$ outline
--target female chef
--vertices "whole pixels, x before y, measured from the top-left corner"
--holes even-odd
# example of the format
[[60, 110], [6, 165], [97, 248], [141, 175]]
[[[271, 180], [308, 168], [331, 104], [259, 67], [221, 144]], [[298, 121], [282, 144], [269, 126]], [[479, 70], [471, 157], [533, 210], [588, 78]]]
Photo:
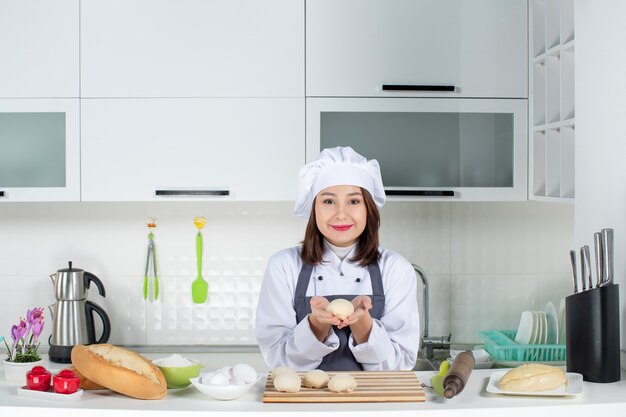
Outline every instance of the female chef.
[[[385, 197], [378, 161], [365, 159], [348, 146], [322, 150], [318, 159], [304, 166], [300, 171], [295, 213], [300, 216], [309, 217], [304, 239], [300, 246], [283, 250], [270, 257], [262, 283], [256, 316], [256, 337], [265, 360], [269, 367], [286, 366], [302, 371], [317, 368], [327, 370], [410, 370], [415, 364], [419, 342], [419, 324], [416, 275], [409, 262], [400, 255], [379, 246], [379, 209], [384, 203]], [[356, 310], [343, 321], [326, 311], [328, 303], [338, 297], [351, 301]]]

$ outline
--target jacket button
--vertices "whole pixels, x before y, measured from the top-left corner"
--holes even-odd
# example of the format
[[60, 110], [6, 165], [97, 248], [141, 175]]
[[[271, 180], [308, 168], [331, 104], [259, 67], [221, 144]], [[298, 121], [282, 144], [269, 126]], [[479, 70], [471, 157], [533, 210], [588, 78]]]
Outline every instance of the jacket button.
[[318, 276], [318, 279], [319, 281], [323, 280], [323, 276]]
[[358, 283], [362, 280], [360, 278], [356, 278], [355, 282], [356, 281]]

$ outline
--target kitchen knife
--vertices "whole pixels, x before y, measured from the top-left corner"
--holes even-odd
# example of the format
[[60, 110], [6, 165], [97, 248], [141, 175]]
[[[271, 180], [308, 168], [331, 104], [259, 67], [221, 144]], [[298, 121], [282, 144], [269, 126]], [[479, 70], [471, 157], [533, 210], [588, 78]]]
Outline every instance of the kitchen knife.
[[[589, 251], [589, 245], [585, 245], [584, 247], [583, 245], [583, 252], [585, 255], [585, 268], [587, 272], [587, 285], [589, 285], [589, 289], [593, 289], [593, 279], [591, 276], [591, 254]], [[582, 277], [583, 281], [585, 280], [585, 276]]]
[[603, 257], [603, 273], [604, 279], [601, 284], [601, 286], [606, 285], [612, 285], [614, 277], [613, 276], [614, 271], [613, 258], [613, 246], [614, 242], [613, 229], [609, 228], [601, 230], [602, 239]]
[[575, 250], [570, 250], [570, 258], [572, 267], [573, 277], [574, 293], [578, 293], [577, 273], [576, 260], [576, 254]]
[[586, 277], [587, 273], [586, 266], [585, 258], [584, 249], [582, 246], [580, 249], [580, 257], [581, 271], [582, 291], [584, 291], [587, 289], [586, 286]]
[[596, 280], [596, 287], [599, 287], [603, 280], [603, 253], [601, 233], [597, 231], [594, 235], [594, 248], [595, 258]]

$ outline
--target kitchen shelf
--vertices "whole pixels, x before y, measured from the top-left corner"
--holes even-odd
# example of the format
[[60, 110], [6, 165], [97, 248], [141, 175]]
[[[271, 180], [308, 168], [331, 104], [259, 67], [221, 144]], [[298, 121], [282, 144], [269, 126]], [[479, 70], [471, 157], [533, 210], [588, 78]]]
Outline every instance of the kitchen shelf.
[[532, 48], [529, 59], [530, 92], [529, 97], [530, 112], [529, 117], [529, 155], [529, 199], [543, 201], [573, 200], [575, 195], [574, 167], [575, 155], [575, 69], [574, 0], [531, 0], [529, 13], [531, 42]]

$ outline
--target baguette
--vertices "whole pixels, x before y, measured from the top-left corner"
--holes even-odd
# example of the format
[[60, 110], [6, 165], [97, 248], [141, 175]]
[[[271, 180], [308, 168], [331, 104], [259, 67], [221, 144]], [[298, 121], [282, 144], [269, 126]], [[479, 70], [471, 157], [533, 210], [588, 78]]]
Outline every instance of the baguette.
[[566, 383], [567, 379], [564, 371], [557, 367], [540, 364], [524, 364], [509, 371], [502, 377], [498, 384], [499, 388], [507, 391], [530, 392], [542, 391], [555, 389]]
[[165, 378], [160, 369], [147, 359], [133, 351], [108, 344], [77, 345], [72, 349], [71, 356], [72, 364], [82, 375], [95, 383], [119, 393], [139, 399], [162, 399], [167, 394], [167, 386]]
[[79, 387], [84, 390], [97, 390], [108, 389], [90, 380], [83, 375], [73, 366], [72, 366], [68, 368], [65, 368], [73, 372], [80, 380], [80, 385]]

